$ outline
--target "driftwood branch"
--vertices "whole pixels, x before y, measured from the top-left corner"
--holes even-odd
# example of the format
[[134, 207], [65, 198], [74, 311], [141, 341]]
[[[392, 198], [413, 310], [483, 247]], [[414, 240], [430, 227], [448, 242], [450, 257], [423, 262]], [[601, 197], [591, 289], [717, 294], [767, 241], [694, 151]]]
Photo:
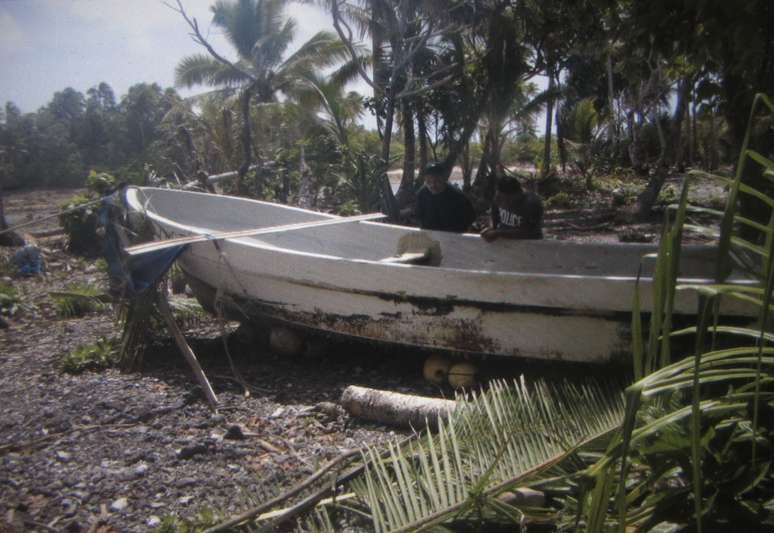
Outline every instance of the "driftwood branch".
[[204, 47], [210, 54], [214, 58], [221, 63], [239, 72], [255, 83], [258, 79], [249, 72], [240, 68], [230, 61], [218, 53], [201, 33], [197, 20], [188, 16], [182, 4], [181, 0], [176, 0], [177, 7], [165, 2], [163, 3], [172, 10], [177, 12], [181, 15], [192, 30], [191, 36], [196, 43]]
[[340, 403], [351, 416], [400, 427], [420, 428], [437, 423], [439, 418], [448, 417], [456, 407], [456, 401], [410, 395], [356, 386], [349, 386], [343, 392]]
[[396, 99], [400, 99], [416, 95], [427, 91], [432, 90], [447, 84], [455, 79], [456, 79], [456, 74], [451, 74], [447, 76], [428, 85], [419, 86], [414, 89], [409, 90], [405, 89], [396, 95]]
[[[324, 465], [313, 474], [297, 485], [284, 493], [264, 503], [252, 508], [209, 529], [204, 533], [213, 533], [226, 530], [244, 522], [254, 518], [296, 495], [307, 488], [336, 466], [349, 459], [359, 452], [356, 450], [348, 450]], [[282, 521], [289, 519], [283, 512]], [[297, 506], [295, 506], [287, 511], [288, 513]], [[312, 505], [316, 504], [320, 497]], [[311, 497], [305, 500], [310, 500]]]
[[334, 28], [350, 54], [357, 67], [359, 73], [361, 77], [370, 87], [376, 91], [380, 90], [376, 85], [358, 60], [359, 56], [356, 51], [353, 40], [353, 33], [350, 27], [342, 17], [339, 8], [339, 4], [338, 0], [333, 0], [331, 7], [331, 11], [333, 18]]
[[[206, 180], [208, 184], [212, 185], [217, 183], [237, 176], [240, 171], [230, 171], [224, 173], [212, 175], [207, 176]], [[195, 180], [186, 184], [181, 188], [184, 190], [189, 190], [201, 186], [200, 180]], [[255, 164], [249, 167], [249, 170], [254, 170], [260, 167], [256, 164]]]

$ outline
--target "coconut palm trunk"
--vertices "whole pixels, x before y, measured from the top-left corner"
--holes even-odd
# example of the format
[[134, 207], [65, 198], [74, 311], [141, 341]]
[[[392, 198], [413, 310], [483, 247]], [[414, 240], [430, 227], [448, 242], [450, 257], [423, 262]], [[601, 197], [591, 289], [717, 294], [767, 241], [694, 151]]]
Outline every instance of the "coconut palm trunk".
[[291, 18], [286, 19], [283, 14], [286, 4], [285, 0], [219, 0], [212, 8], [214, 26], [218, 27], [236, 51], [237, 61], [232, 61], [216, 51], [200, 31], [197, 22], [189, 17], [179, 0], [177, 9], [192, 31], [193, 40], [204, 48], [208, 54], [196, 54], [183, 58], [176, 68], [176, 84], [185, 87], [203, 85], [238, 92], [241, 126], [242, 161], [238, 170], [235, 188], [240, 195], [245, 193], [244, 179], [253, 161], [254, 154], [250, 114], [253, 99], [263, 103], [275, 102], [279, 91], [286, 95], [305, 80], [310, 73], [342, 61], [346, 56], [346, 48], [331, 32], [318, 32], [287, 58], [285, 54], [293, 40], [297, 23]]
[[428, 163], [428, 142], [426, 118], [423, 112], [419, 111], [417, 113], [417, 131], [419, 143], [419, 168], [424, 169]]
[[251, 166], [253, 153], [252, 142], [252, 133], [250, 115], [250, 104], [254, 89], [253, 84], [245, 88], [240, 98], [240, 109], [242, 121], [241, 136], [243, 156], [243, 160], [238, 172], [235, 183], [235, 189], [237, 194], [241, 195], [245, 194], [244, 179]]
[[400, 206], [405, 206], [410, 204], [414, 198], [414, 186], [416, 155], [416, 140], [414, 128], [413, 112], [412, 105], [409, 99], [402, 100], [402, 120], [404, 147], [404, 157], [402, 177], [397, 194], [397, 201]]
[[[552, 126], [554, 106], [554, 99], [552, 96], [547, 103], [546, 109], [545, 128], [544, 143], [543, 164], [541, 174], [541, 178], [546, 178], [547, 177], [551, 167], [551, 152]], [[549, 84], [548, 88], [549, 92], [553, 92], [555, 88], [555, 81], [552, 67], [550, 67], [548, 72], [549, 76]]]

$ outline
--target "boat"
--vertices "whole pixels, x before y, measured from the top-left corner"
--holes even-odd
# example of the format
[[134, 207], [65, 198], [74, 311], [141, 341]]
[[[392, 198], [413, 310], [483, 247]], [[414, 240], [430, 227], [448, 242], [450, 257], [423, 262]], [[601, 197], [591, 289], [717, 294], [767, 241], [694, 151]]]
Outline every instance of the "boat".
[[[650, 309], [651, 261], [641, 259], [656, 248], [647, 244], [590, 244], [553, 240], [500, 240], [487, 244], [477, 235], [429, 231], [372, 221], [337, 221], [335, 215], [244, 198], [160, 188], [129, 187], [124, 196], [129, 210], [150, 220], [157, 240], [294, 224], [297, 229], [190, 244], [177, 259], [199, 301], [210, 311], [219, 296], [227, 305], [231, 316], [245, 322], [266, 321], [320, 333], [468, 355], [488, 355], [559, 361], [603, 363], [628, 359], [631, 347], [631, 312], [637, 273], [642, 263], [641, 303], [644, 313]], [[709, 283], [714, 263], [714, 250], [708, 246], [685, 246], [681, 258], [681, 282]], [[696, 314], [697, 296], [687, 291], [677, 293], [675, 316]], [[435, 251], [433, 264], [415, 264], [431, 248]], [[430, 243], [421, 253], [406, 248], [406, 242]]]

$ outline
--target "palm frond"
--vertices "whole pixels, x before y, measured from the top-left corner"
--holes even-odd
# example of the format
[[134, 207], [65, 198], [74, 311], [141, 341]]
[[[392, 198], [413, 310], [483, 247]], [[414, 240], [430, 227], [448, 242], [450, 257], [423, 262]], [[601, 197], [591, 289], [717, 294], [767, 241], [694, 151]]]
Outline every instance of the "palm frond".
[[238, 0], [234, 1], [224, 0], [217, 0], [211, 8], [213, 15], [213, 23], [221, 29], [228, 40], [237, 51], [240, 58], [250, 58], [254, 45], [262, 36], [262, 29], [266, 26], [259, 23], [264, 15], [260, 11], [258, 6], [262, 4], [252, 0]]
[[550, 383], [541, 380], [529, 385], [523, 380], [510, 383], [494, 381], [487, 391], [458, 398], [459, 408], [448, 420], [441, 421], [436, 434], [427, 433], [402, 446], [390, 445], [386, 459], [372, 447], [364, 451], [365, 472], [351, 484], [364, 512], [370, 517], [374, 531], [414, 531], [480, 513], [511, 514], [515, 511], [496, 499], [500, 493], [538, 478], [540, 474], [571, 457], [582, 445], [607, 436], [619, 427], [623, 416], [623, 398], [619, 387], [601, 385], [595, 381]]
[[175, 69], [175, 85], [189, 88], [198, 85], [221, 86], [236, 86], [246, 81], [246, 77], [239, 70], [231, 68], [206, 55], [200, 54], [195, 54], [182, 59]]
[[294, 53], [278, 67], [277, 71], [281, 73], [285, 72], [290, 73], [300, 69], [319, 68], [323, 68], [331, 66], [348, 58], [348, 52], [345, 46], [332, 32], [320, 31], [307, 41]]
[[329, 82], [339, 87], [343, 87], [350, 83], [355, 81], [359, 78], [361, 69], [367, 68], [370, 64], [371, 60], [371, 56], [363, 55], [353, 59], [351, 58], [329, 75]]
[[275, 29], [256, 42], [253, 49], [252, 56], [254, 62], [259, 65], [261, 70], [274, 68], [281, 63], [284, 54], [290, 44], [293, 40], [295, 35], [296, 23], [294, 19], [289, 19], [277, 29]]
[[48, 293], [54, 301], [59, 315], [64, 318], [80, 317], [86, 314], [106, 309], [110, 298], [104, 291], [91, 286], [80, 284], [74, 284], [61, 291], [55, 291]]

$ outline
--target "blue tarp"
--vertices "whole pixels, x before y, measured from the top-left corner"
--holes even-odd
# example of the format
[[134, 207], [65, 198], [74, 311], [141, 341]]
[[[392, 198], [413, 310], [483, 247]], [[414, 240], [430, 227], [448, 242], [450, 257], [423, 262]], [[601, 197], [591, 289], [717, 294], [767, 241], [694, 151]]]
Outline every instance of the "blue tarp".
[[[108, 265], [108, 272], [112, 280], [125, 288], [125, 295], [131, 297], [136, 296], [155, 286], [169, 269], [177, 258], [185, 249], [187, 244], [134, 256], [128, 256], [124, 253], [114, 227], [109, 222], [111, 208], [119, 207], [123, 200], [123, 189], [115, 194], [104, 198], [99, 214], [99, 220], [105, 230], [105, 236], [103, 246], [103, 252]], [[122, 199], [117, 201], [116, 194]]]

